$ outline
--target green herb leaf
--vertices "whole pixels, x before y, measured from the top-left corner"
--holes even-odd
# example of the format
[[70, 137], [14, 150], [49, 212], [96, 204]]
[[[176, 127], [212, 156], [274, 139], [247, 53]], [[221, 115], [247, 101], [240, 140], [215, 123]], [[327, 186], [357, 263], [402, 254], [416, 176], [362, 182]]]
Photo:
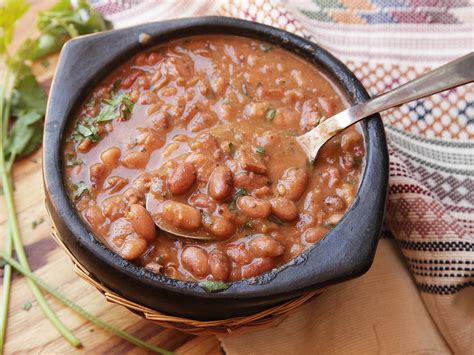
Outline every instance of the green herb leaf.
[[78, 183], [78, 184], [74, 186], [74, 193], [73, 195], [74, 199], [78, 199], [83, 193], [90, 193], [89, 188], [87, 184], [84, 182], [82, 181]]
[[230, 210], [235, 210], [236, 208], [236, 204], [239, 197], [243, 196], [248, 195], [247, 189], [241, 188], [237, 190], [228, 206]]
[[266, 119], [270, 122], [272, 122], [274, 119], [277, 111], [271, 107], [268, 107], [266, 111]]
[[336, 225], [337, 224], [335, 224], [327, 221], [323, 223], [323, 226], [329, 229], [334, 229]]
[[32, 302], [30, 301], [25, 302], [22, 306], [21, 305], [22, 310], [29, 311], [32, 307]]
[[66, 162], [66, 167], [72, 167], [82, 165], [84, 164], [84, 161], [75, 157], [73, 154], [68, 154]]
[[282, 225], [284, 224], [280, 219], [273, 215], [270, 215], [267, 219], [271, 222], [272, 222], [278, 225]]
[[268, 44], [261, 44], [260, 47], [261, 50], [265, 52], [269, 52], [269, 51], [273, 50], [273, 46], [272, 46]]
[[15, 87], [13, 91], [12, 102], [12, 116], [17, 116], [23, 113], [32, 111], [44, 116], [46, 111], [47, 97], [43, 89], [38, 82], [29, 67], [25, 65], [22, 65], [18, 68], [20, 73], [15, 84]]
[[5, 0], [0, 8], [0, 53], [5, 53], [9, 44], [12, 42], [13, 34], [15, 30], [16, 23], [28, 10], [30, 6], [26, 1], [22, 0]]
[[247, 85], [245, 84], [246, 83], [242, 84], [242, 92], [243, 92], [245, 96], [249, 96], [249, 93]]
[[257, 147], [255, 151], [259, 154], [264, 155], [266, 154], [266, 151], [264, 147], [258, 146], [260, 147]]
[[233, 155], [235, 153], [236, 149], [235, 145], [231, 142], [228, 143], [228, 148], [231, 155]]
[[199, 283], [199, 287], [200, 285], [206, 292], [210, 293], [214, 293], [223, 291], [229, 288], [231, 286], [221, 281], [218, 281], [206, 280]]
[[100, 111], [98, 115], [95, 119], [96, 122], [104, 122], [112, 120], [121, 117], [125, 119], [129, 118], [133, 109], [134, 104], [127, 95], [123, 94], [120, 95], [116, 94], [110, 99], [103, 100], [103, 104]]
[[44, 217], [40, 217], [39, 219], [32, 222], [32, 229], [36, 229], [36, 227], [44, 222]]
[[82, 35], [106, 30], [111, 28], [111, 23], [107, 21], [84, 0], [78, 0], [74, 6], [70, 0], [59, 0], [51, 9], [38, 13], [37, 27], [42, 34], [37, 41], [36, 45], [31, 54], [31, 59], [35, 60], [58, 50], [70, 38]]

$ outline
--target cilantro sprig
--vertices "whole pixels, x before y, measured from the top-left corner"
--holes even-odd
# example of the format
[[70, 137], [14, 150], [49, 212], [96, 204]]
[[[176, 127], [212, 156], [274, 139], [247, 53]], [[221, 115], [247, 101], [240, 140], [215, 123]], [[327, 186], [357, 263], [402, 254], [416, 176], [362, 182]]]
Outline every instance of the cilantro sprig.
[[87, 117], [78, 122], [72, 134], [72, 139], [77, 142], [79, 142], [88, 137], [93, 142], [98, 142], [102, 138], [99, 132], [99, 124], [101, 123], [110, 121], [116, 119], [120, 119], [125, 120], [129, 119], [133, 110], [134, 104], [126, 94], [114, 91], [118, 89], [112, 89], [112, 97], [109, 99], [102, 99], [99, 113], [94, 117]]
[[[66, 299], [53, 288], [37, 278], [31, 271], [20, 233], [13, 195], [13, 187], [12, 170], [14, 161], [32, 153], [41, 145], [43, 126], [47, 97], [31, 70], [31, 61], [57, 51], [67, 39], [80, 35], [105, 30], [111, 26], [83, 0], [74, 1], [60, 0], [50, 10], [40, 13], [37, 26], [41, 36], [25, 40], [15, 52], [8, 51], [11, 45], [17, 22], [28, 10], [30, 6], [25, 0], [4, 0], [0, 6], [0, 59], [2, 68], [0, 80], [0, 169], [1, 183], [5, 202], [9, 228], [5, 237], [4, 250], [0, 252], [0, 265], [4, 260], [2, 293], [0, 297], [0, 353], [3, 353], [11, 288], [12, 266], [27, 277], [27, 282], [35, 298], [35, 302], [63, 337], [72, 345], [76, 347], [81, 345], [80, 341], [59, 319], [42, 294], [40, 287], [53, 295], [71, 309], [77, 312], [91, 322], [137, 345], [158, 353], [171, 354], [165, 350], [151, 345], [131, 335], [108, 324], [88, 313], [71, 301]], [[84, 194], [87, 186], [79, 186], [75, 193]], [[90, 128], [81, 130], [84, 134], [94, 133]], [[126, 107], [124, 110], [129, 110], [130, 106], [126, 100], [122, 100]], [[12, 258], [14, 248], [19, 262]], [[30, 305], [24, 304], [23, 309], [29, 309]]]

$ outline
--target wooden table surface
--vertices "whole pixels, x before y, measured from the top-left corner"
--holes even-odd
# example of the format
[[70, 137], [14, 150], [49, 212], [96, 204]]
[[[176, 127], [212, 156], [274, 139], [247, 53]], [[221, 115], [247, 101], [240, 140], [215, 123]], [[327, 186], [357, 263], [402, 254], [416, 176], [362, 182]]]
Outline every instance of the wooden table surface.
[[[108, 303], [98, 291], [77, 276], [67, 255], [57, 245], [51, 235], [51, 227], [44, 204], [44, 196], [41, 171], [42, 151], [40, 150], [31, 156], [16, 163], [14, 169], [15, 200], [22, 237], [31, 266], [35, 273], [53, 287], [85, 309], [103, 320], [149, 342], [180, 354], [222, 354], [220, 344], [215, 336], [193, 336], [178, 331], [166, 329], [144, 320], [121, 307]], [[82, 348], [76, 349], [70, 346], [59, 334], [42, 313], [23, 277], [14, 272], [12, 284], [12, 289], [5, 354], [20, 353], [69, 354], [82, 353], [145, 354], [145, 351], [91, 324], [46, 294], [47, 300], [60, 318], [82, 342]], [[31, 33], [31, 25], [34, 21], [37, 11], [50, 7], [56, 0], [31, 1], [32, 7], [18, 27], [15, 39], [17, 43]], [[48, 82], [52, 78], [57, 57], [49, 58], [49, 65], [46, 69], [39, 65], [34, 68], [41, 82]], [[0, 195], [0, 231], [3, 244], [6, 228], [6, 212], [4, 200]], [[29, 310], [23, 305], [31, 303]]]

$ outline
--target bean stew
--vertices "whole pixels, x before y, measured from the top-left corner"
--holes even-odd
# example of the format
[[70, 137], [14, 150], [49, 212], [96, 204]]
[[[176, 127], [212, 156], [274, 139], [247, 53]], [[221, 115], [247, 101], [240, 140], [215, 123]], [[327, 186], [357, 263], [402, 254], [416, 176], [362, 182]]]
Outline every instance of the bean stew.
[[[65, 182], [71, 201], [95, 236], [125, 259], [131, 260], [153, 272], [186, 281], [234, 281], [253, 277], [284, 264], [324, 237], [341, 219], [356, 195], [364, 163], [365, 150], [362, 135], [353, 126], [325, 145], [314, 164], [309, 161], [295, 138], [347, 106], [343, 96], [318, 68], [285, 50], [261, 41], [235, 36], [209, 36], [192, 37], [167, 43], [136, 55], [100, 82], [77, 111], [65, 141], [63, 165]], [[155, 220], [189, 235], [206, 235], [211, 240], [199, 240], [177, 237], [157, 229]]]

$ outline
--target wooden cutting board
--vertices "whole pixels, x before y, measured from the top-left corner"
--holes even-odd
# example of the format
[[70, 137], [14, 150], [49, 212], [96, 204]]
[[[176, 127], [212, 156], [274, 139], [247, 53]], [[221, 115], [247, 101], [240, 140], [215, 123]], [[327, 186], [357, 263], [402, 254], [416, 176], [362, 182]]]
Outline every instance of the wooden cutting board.
[[[123, 308], [106, 302], [104, 297], [94, 288], [81, 279], [74, 273], [72, 264], [67, 256], [57, 245], [51, 235], [51, 227], [44, 204], [44, 197], [41, 167], [42, 151], [40, 150], [31, 156], [15, 164], [14, 171], [15, 202], [23, 241], [33, 270], [40, 277], [53, 287], [85, 309], [103, 320], [149, 342], [179, 354], [222, 354], [220, 345], [216, 337], [212, 336], [197, 337], [158, 326], [135, 315]], [[23, 277], [14, 272], [5, 353], [9, 354], [15, 353], [72, 354], [78, 353], [111, 354], [145, 354], [145, 351], [91, 324], [46, 294], [46, 298], [59, 317], [74, 333], [82, 341], [83, 347], [79, 349], [72, 348], [60, 335], [44, 316]], [[15, 38], [18, 42], [28, 36], [37, 11], [50, 7], [56, 0], [33, 1], [33, 6], [19, 25]], [[48, 58], [48, 64], [35, 66], [35, 72], [43, 84], [49, 82], [53, 75], [57, 57]], [[0, 195], [0, 230], [2, 248], [6, 230], [6, 210], [4, 200]]]

